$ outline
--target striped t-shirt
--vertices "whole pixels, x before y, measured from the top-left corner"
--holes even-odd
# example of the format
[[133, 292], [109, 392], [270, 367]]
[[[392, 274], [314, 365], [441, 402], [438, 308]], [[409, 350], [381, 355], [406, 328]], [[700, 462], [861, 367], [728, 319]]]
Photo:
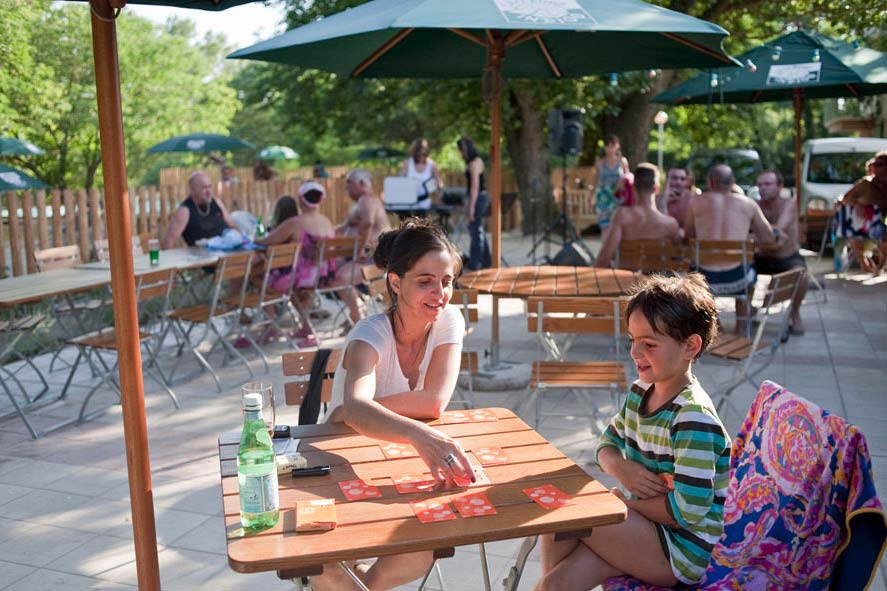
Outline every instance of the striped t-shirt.
[[730, 438], [716, 413], [712, 400], [695, 380], [658, 409], [648, 409], [642, 414], [642, 402], [652, 387], [640, 381], [634, 382], [620, 412], [612, 419], [597, 448], [596, 455], [604, 447], [611, 446], [620, 450], [624, 458], [638, 462], [654, 473], [672, 474], [674, 489], [667, 494], [667, 509], [679, 527], [656, 524], [666, 546], [672, 570], [678, 580], [690, 584], [698, 582], [707, 568], [712, 550], [723, 532], [723, 510], [729, 479]]

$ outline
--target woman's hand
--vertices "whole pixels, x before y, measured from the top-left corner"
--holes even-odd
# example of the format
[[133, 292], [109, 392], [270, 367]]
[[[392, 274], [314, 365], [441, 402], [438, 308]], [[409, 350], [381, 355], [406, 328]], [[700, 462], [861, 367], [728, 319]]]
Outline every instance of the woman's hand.
[[435, 480], [455, 485], [457, 478], [463, 482], [467, 480], [474, 482], [475, 478], [469, 459], [457, 441], [443, 433], [430, 427], [423, 432], [421, 437], [415, 438], [411, 441], [420, 456], [429, 468], [431, 473]]
[[648, 470], [642, 464], [629, 460], [622, 460], [618, 465], [614, 475], [626, 489], [639, 499], [646, 499], [666, 494], [670, 490], [659, 476]]

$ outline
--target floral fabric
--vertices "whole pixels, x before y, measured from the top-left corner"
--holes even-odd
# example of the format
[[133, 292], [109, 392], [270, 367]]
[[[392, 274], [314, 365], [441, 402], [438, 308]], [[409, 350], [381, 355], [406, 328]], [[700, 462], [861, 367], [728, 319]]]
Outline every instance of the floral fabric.
[[[677, 588], [716, 591], [867, 589], [887, 542], [887, 520], [873, 484], [870, 459], [865, 437], [857, 427], [773, 383], [765, 380], [732, 446], [730, 485], [724, 510], [725, 531], [714, 551], [706, 574], [698, 585]], [[658, 591], [664, 588], [645, 584], [626, 576], [606, 580], [604, 591]]]

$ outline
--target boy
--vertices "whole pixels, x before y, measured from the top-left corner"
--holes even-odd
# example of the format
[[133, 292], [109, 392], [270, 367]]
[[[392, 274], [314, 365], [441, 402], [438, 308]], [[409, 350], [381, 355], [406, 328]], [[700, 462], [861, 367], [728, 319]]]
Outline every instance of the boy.
[[681, 582], [694, 585], [704, 575], [712, 549], [723, 531], [723, 507], [729, 479], [730, 440], [709, 397], [694, 378], [691, 363], [699, 357], [717, 333], [717, 311], [703, 276], [694, 273], [682, 278], [652, 276], [640, 283], [626, 310], [632, 357], [639, 375], [624, 404], [603, 435], [597, 449], [597, 462], [604, 471], [615, 477], [630, 494], [628, 498], [617, 489], [612, 489], [629, 507], [626, 522], [594, 529], [592, 535], [581, 539], [555, 542], [552, 535], [543, 537], [541, 546], [543, 575], [535, 590], [588, 591], [608, 578], [625, 574], [655, 585], [671, 586]]

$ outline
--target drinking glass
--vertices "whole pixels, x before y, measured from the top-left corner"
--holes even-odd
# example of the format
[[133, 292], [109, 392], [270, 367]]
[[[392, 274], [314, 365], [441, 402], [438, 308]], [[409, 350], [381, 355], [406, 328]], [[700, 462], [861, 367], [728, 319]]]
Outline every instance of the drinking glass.
[[150, 266], [159, 266], [159, 257], [160, 243], [158, 239], [150, 239], [148, 243]]
[[242, 398], [248, 394], [256, 393], [262, 395], [262, 414], [263, 420], [269, 432], [273, 437], [273, 430], [275, 423], [275, 403], [273, 389], [273, 384], [266, 382], [248, 382], [242, 386]]

